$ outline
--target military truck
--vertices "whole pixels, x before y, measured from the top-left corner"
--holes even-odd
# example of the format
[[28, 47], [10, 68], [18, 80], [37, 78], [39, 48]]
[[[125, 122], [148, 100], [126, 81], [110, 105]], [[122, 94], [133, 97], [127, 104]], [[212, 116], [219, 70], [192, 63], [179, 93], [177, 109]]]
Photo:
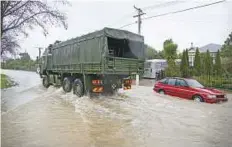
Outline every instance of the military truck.
[[101, 30], [65, 41], [55, 43], [46, 48], [41, 58], [41, 61], [39, 73], [42, 79], [43, 86], [47, 88], [51, 85], [58, 85], [62, 86], [65, 92], [70, 92], [73, 88], [73, 93], [80, 97], [85, 94], [94, 93], [113, 93], [122, 87], [124, 90], [131, 89], [131, 83], [132, 85], [131, 77], [136, 74], [142, 75], [143, 73], [145, 56], [144, 49], [144, 40], [143, 36], [123, 30], [108, 28], [104, 28]]

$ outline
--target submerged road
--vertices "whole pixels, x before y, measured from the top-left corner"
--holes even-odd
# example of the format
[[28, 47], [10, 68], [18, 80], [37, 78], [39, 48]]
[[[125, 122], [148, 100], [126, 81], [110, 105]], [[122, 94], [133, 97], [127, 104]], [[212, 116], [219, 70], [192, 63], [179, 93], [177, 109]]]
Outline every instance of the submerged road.
[[152, 91], [152, 87], [147, 87], [143, 86], [135, 87], [128, 91], [119, 91], [118, 96], [94, 98], [90, 99], [87, 97], [78, 98], [71, 93], [65, 94], [61, 88], [50, 87], [46, 89], [42, 87], [40, 79], [38, 75], [32, 72], [16, 71], [6, 71], [2, 71], [13, 78], [19, 85], [2, 91], [1, 104], [2, 108], [1, 133], [2, 137], [1, 139], [2, 147], [62, 147], [75, 147], [79, 146], [84, 147], [144, 147], [142, 146], [152, 147], [156, 146], [163, 147], [176, 147], [183, 146], [194, 147], [198, 146], [207, 147], [229, 147], [232, 143], [232, 95], [228, 93], [229, 99], [228, 103], [216, 104], [196, 103], [192, 101], [166, 96], [162, 96]]

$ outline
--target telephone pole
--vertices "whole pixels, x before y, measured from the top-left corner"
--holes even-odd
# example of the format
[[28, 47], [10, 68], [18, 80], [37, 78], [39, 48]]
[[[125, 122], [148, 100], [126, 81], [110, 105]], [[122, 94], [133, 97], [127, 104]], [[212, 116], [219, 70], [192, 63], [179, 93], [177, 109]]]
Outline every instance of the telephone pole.
[[39, 47], [38, 49], [39, 51], [39, 60], [41, 56], [41, 49], [43, 49]]
[[42, 47], [34, 47], [38, 49], [39, 53], [38, 59], [39, 58], [41, 57], [41, 53]]
[[141, 16], [145, 14], [147, 14], [143, 12], [141, 8], [137, 8], [136, 6], [133, 7], [137, 10], [138, 14], [132, 17], [135, 17], [133, 18], [138, 17], [138, 22], [137, 20], [138, 26], [138, 34], [141, 34], [141, 23], [142, 25]]
[[[138, 17], [138, 22], [137, 20], [138, 26], [138, 33], [140, 36], [141, 32], [141, 25], [142, 21], [141, 20], [141, 16], [145, 14], [142, 10], [141, 8], [137, 8], [136, 6], [133, 7], [137, 10], [138, 14], [132, 17], [135, 17], [133, 18]], [[139, 86], [139, 74], [136, 74], [136, 86]]]

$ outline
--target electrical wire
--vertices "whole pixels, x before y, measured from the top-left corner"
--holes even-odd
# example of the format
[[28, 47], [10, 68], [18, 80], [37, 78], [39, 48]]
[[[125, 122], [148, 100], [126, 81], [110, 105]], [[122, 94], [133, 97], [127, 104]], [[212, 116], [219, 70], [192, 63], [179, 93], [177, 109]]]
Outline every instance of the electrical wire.
[[[142, 20], [145, 20], [157, 17], [166, 16], [167, 15], [179, 13], [187, 11], [201, 8], [217, 4], [221, 3], [226, 1], [227, 0], [222, 0], [220, 1], [219, 1], [203, 5], [198, 6], [185, 9], [176, 11], [169, 12], [165, 13], [152, 16], [148, 17], [142, 18]], [[138, 22], [132, 22], [134, 23], [130, 23], [122, 26], [119, 28], [123, 28], [129, 26], [130, 26], [137, 23]]]
[[133, 25], [134, 24], [136, 24], [136, 22], [132, 22], [134, 23], [127, 24], [120, 27], [121, 28], [122, 28]]
[[200, 8], [209, 6], [224, 2], [227, 0], [222, 0], [220, 1], [219, 1], [212, 3], [207, 4], [198, 6], [185, 9], [171, 12], [166, 13], [152, 16], [143, 18], [142, 20], [151, 19], [151, 18], [163, 16], [173, 14], [179, 13], [191, 10], [195, 9], [199, 9]]
[[[143, 10], [147, 10], [145, 11], [150, 10], [156, 8], [160, 8], [176, 4], [184, 2], [185, 1], [170, 1], [172, 2], [167, 2], [159, 4], [148, 6], [141, 8]], [[116, 24], [117, 24], [118, 21], [121, 21], [126, 19], [130, 17], [133, 17], [134, 12], [130, 13], [127, 13], [129, 14], [125, 15], [122, 17], [116, 22], [108, 26], [112, 26]]]
[[144, 12], [145, 9], [145, 11], [156, 8], [164, 7], [176, 4], [186, 2], [184, 1], [171, 1], [169, 2], [163, 3], [155, 5], [153, 5], [141, 8]]

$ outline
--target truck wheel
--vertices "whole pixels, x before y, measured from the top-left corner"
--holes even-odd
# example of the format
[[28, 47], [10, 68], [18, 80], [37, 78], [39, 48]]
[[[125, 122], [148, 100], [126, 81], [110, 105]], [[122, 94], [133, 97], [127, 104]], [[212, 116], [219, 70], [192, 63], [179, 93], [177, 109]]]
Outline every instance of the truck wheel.
[[43, 77], [42, 82], [44, 87], [47, 88], [50, 86], [48, 78], [48, 76], [44, 76], [46, 77]]
[[72, 88], [72, 81], [70, 77], [65, 77], [63, 81], [63, 82], [62, 86], [64, 91], [66, 92], [70, 92]]
[[118, 88], [114, 89], [112, 89], [111, 92], [112, 95], [116, 95], [118, 92]]
[[73, 83], [73, 93], [79, 97], [82, 97], [84, 94], [84, 87], [82, 81], [79, 79], [75, 79], [75, 81]]

